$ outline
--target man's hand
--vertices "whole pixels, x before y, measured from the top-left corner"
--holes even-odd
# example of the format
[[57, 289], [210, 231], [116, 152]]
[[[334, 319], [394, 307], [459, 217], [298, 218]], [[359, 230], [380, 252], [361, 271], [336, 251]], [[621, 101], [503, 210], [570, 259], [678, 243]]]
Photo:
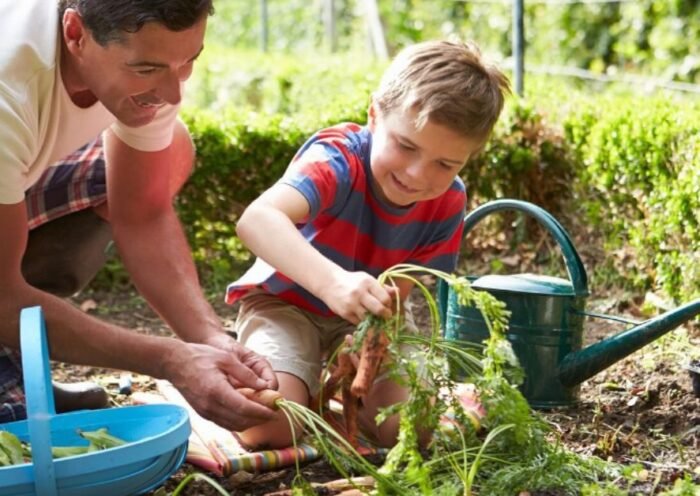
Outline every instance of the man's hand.
[[341, 269], [333, 279], [332, 283], [324, 287], [322, 292], [319, 296], [334, 313], [356, 325], [365, 317], [368, 312], [381, 317], [388, 318], [393, 314], [398, 291], [393, 287], [381, 285], [376, 278], [365, 272], [349, 272]]
[[199, 414], [224, 428], [235, 431], [241, 431], [273, 419], [275, 415], [274, 411], [248, 399], [236, 391], [236, 387], [250, 387], [257, 390], [276, 387], [276, 381], [269, 365], [264, 359], [222, 334], [229, 341], [216, 346], [176, 341], [171, 352], [164, 360], [165, 376], [181, 393]]
[[268, 362], [265, 358], [244, 346], [227, 334], [223, 333], [217, 333], [214, 337], [207, 339], [204, 343], [224, 351], [230, 353], [238, 359], [243, 367], [240, 368], [239, 373], [245, 376], [243, 380], [233, 376], [229, 378], [230, 382], [237, 388], [242, 387], [249, 387], [257, 378], [261, 379], [268, 384], [264, 388], [277, 390], [278, 386], [276, 375]]

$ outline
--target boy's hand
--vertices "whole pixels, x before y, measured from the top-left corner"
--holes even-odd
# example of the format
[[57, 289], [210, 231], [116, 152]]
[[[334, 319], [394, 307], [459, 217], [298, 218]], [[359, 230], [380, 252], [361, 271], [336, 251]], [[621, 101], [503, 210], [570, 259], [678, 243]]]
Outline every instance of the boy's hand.
[[365, 272], [350, 272], [341, 270], [324, 289], [320, 297], [334, 313], [356, 325], [366, 316], [368, 312], [380, 317], [389, 318], [393, 313], [395, 302], [398, 292], [395, 288], [381, 285], [376, 278]]

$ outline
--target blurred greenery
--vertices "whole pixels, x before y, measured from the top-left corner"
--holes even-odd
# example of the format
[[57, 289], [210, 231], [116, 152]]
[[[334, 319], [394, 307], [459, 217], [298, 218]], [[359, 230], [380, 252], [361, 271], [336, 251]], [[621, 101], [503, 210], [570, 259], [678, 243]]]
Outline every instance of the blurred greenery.
[[[525, 0], [526, 63], [576, 67], [612, 76], [621, 72], [652, 74], [661, 79], [700, 83], [700, 0], [640, 0], [601, 2], [570, 2], [562, 0], [535, 1]], [[394, 52], [406, 45], [426, 39], [453, 37], [476, 40], [486, 53], [502, 61], [511, 55], [511, 36], [512, 2], [508, 0], [484, 0], [472, 2], [461, 0], [377, 0], [390, 50]], [[316, 53], [328, 51], [330, 44], [324, 37], [323, 12], [324, 0], [268, 0], [269, 50], [274, 53]], [[211, 18], [208, 39], [216, 44], [239, 48], [259, 48], [261, 27], [260, 1], [240, 0], [216, 0], [217, 14]], [[335, 0], [337, 43], [339, 51], [369, 52], [363, 0]]]
[[[672, 299], [686, 300], [700, 296], [700, 128], [700, 101], [691, 94], [527, 74], [527, 99], [511, 98], [484, 153], [470, 162], [463, 174], [470, 196], [470, 207], [494, 198], [509, 197], [533, 201], [553, 213], [578, 235], [588, 234], [604, 255], [599, 268], [608, 281], [625, 283], [637, 290], [660, 290]], [[243, 208], [281, 175], [299, 146], [317, 129], [343, 121], [364, 122], [371, 93], [385, 65], [368, 54], [358, 5], [352, 0], [337, 0], [343, 21], [339, 23], [341, 53], [330, 55], [324, 47], [320, 21], [321, 3], [283, 2], [269, 2], [271, 17], [271, 50], [264, 55], [257, 50], [259, 15], [257, 5], [234, 0], [218, 0], [204, 51], [188, 84], [183, 115], [190, 127], [198, 149], [196, 169], [177, 202], [204, 284], [221, 289], [251, 263], [250, 255], [235, 235], [235, 222]], [[698, 49], [698, 1], [641, 0], [616, 4], [580, 4], [558, 5], [528, 4], [528, 60], [574, 64], [597, 71], [636, 70], [694, 81], [698, 78], [694, 55]], [[471, 3], [443, 0], [397, 0], [379, 2], [391, 47], [395, 49], [418, 40], [453, 34], [474, 38], [487, 47], [509, 54], [510, 5], [495, 3]], [[102, 279], [107, 285], [125, 280], [114, 262]]]
[[[600, 267], [608, 282], [619, 283], [636, 290], [661, 290], [671, 298], [686, 299], [700, 295], [698, 214], [700, 206], [698, 123], [700, 119], [700, 102], [678, 93], [641, 94], [624, 85], [573, 85], [562, 79], [531, 76], [527, 100], [511, 97], [485, 152], [471, 161], [461, 174], [468, 187], [471, 208], [490, 199], [504, 197], [519, 198], [543, 206], [579, 235], [590, 231], [604, 256]], [[197, 167], [178, 203], [201, 273], [208, 283], [222, 287], [251, 263], [250, 255], [235, 236], [235, 221], [244, 207], [279, 177], [302, 142], [319, 128], [343, 121], [365, 122], [367, 102], [384, 66], [369, 59], [358, 59], [349, 54], [319, 55], [312, 60], [302, 56], [271, 54], [262, 56], [256, 51], [227, 50], [220, 46], [205, 53], [192, 80], [184, 114], [198, 147]], [[540, 236], [528, 226], [519, 226], [526, 238]], [[514, 219], [505, 219], [500, 227], [507, 226]]]
[[196, 69], [187, 84], [186, 105], [217, 112], [235, 106], [239, 112], [281, 113], [299, 118], [310, 118], [324, 120], [329, 116], [337, 118], [343, 107], [354, 108], [358, 105], [368, 106], [370, 92], [376, 87], [384, 65], [371, 58], [358, 57], [356, 53], [344, 53], [331, 56], [320, 54], [313, 59], [280, 53], [263, 54], [254, 50], [233, 49], [210, 43], [199, 58]]

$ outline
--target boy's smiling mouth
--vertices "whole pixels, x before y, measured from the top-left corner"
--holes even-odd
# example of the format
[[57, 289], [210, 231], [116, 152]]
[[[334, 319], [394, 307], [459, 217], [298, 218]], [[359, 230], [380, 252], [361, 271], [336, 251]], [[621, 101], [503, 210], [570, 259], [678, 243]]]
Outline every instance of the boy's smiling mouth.
[[420, 190], [412, 188], [403, 183], [396, 175], [392, 173], [390, 176], [391, 176], [393, 182], [399, 191], [410, 194], [415, 194], [419, 192]]

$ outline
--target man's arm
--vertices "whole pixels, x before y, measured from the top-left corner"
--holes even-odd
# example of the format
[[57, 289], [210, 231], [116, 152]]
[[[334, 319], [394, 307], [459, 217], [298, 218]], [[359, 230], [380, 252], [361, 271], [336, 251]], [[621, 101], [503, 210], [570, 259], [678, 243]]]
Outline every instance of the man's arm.
[[229, 429], [242, 430], [272, 418], [273, 412], [246, 399], [231, 387], [231, 377], [237, 377], [241, 383], [254, 384], [260, 389], [265, 383], [249, 370], [247, 379], [241, 378], [240, 361], [229, 352], [210, 346], [183, 342], [177, 339], [142, 335], [96, 319], [82, 312], [63, 300], [28, 285], [21, 274], [21, 261], [27, 242], [27, 217], [24, 202], [10, 205], [0, 205], [0, 232], [4, 233], [0, 248], [0, 343], [15, 349], [19, 348], [19, 315], [22, 308], [38, 305], [42, 307], [46, 319], [50, 352], [53, 359], [72, 363], [127, 370], [170, 380], [202, 415]]
[[[265, 192], [245, 210], [237, 225], [237, 233], [246, 246], [255, 254], [323, 301], [334, 313], [355, 324], [359, 323], [367, 312], [386, 317], [392, 314], [392, 295], [389, 289], [379, 284], [376, 278], [365, 272], [349, 272], [324, 256], [309, 243], [296, 228], [296, 224], [306, 219], [309, 213], [309, 204], [302, 194], [292, 187], [284, 184], [277, 184]], [[274, 232], [274, 240], [269, 234]]]
[[177, 121], [171, 146], [158, 152], [143, 152], [130, 147], [109, 130], [104, 133], [105, 153], [107, 163], [108, 215], [117, 247], [134, 284], [150, 305], [184, 341], [209, 344], [233, 353], [240, 359], [240, 373], [232, 375], [236, 385], [254, 387], [250, 379], [251, 371], [273, 388], [277, 387], [276, 376], [265, 359], [247, 350], [224, 332], [218, 317], [203, 295], [188, 244], [173, 205], [174, 197], [189, 175], [194, 157], [194, 150], [188, 131], [182, 123]]
[[187, 242], [173, 206], [174, 197], [189, 173], [193, 159], [193, 149], [185, 127], [178, 124], [171, 146], [159, 152], [144, 152], [133, 149], [110, 131], [105, 132], [104, 137], [107, 174], [109, 220], [120, 255], [136, 287], [148, 302], [180, 337], [189, 342], [204, 342], [223, 333], [219, 319], [203, 296]]

